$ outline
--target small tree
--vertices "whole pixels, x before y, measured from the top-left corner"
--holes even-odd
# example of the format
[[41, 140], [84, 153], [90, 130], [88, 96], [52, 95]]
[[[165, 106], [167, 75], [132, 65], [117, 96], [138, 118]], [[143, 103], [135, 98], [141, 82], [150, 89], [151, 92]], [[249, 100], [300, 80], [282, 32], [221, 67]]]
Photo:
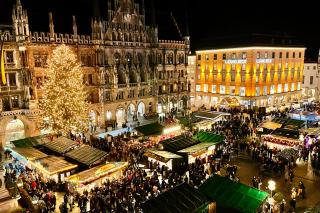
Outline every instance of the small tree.
[[87, 130], [88, 124], [88, 104], [86, 100], [87, 96], [83, 82], [83, 74], [80, 68], [80, 64], [77, 60], [76, 56], [72, 50], [65, 45], [60, 45], [53, 51], [53, 55], [48, 64], [49, 66], [45, 73], [47, 79], [44, 84], [43, 89], [43, 100], [41, 107], [44, 113], [44, 117], [48, 118], [53, 133], [60, 133], [64, 135], [68, 134], [70, 131], [83, 132]]

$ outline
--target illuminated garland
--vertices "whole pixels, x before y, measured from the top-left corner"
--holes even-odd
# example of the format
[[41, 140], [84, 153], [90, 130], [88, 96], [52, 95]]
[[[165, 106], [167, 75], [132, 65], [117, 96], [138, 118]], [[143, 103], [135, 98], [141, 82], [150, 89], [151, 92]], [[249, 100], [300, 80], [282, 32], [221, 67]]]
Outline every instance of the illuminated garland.
[[88, 126], [88, 115], [87, 117], [88, 104], [86, 100], [87, 96], [83, 82], [83, 74], [76, 56], [70, 48], [65, 45], [60, 45], [53, 51], [53, 55], [48, 64], [49, 66], [45, 73], [47, 79], [44, 84], [43, 89], [43, 100], [41, 107], [44, 113], [44, 117], [49, 119], [50, 125], [54, 133], [61, 133], [66, 136], [70, 131], [81, 132], [86, 131]]
[[278, 138], [268, 135], [263, 135], [262, 138], [264, 142], [268, 142], [282, 145], [294, 147], [294, 146], [298, 146], [300, 143], [297, 141], [286, 139], [282, 139]]

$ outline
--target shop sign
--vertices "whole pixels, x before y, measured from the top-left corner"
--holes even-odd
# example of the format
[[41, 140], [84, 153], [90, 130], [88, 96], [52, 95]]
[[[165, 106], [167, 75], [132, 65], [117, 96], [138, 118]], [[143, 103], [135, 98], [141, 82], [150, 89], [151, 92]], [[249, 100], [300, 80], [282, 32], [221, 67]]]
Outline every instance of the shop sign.
[[246, 64], [247, 62], [247, 60], [245, 59], [238, 59], [240, 60], [236, 59], [231, 59], [223, 61], [226, 63], [224, 64]]
[[272, 59], [256, 59], [256, 63], [272, 63]]

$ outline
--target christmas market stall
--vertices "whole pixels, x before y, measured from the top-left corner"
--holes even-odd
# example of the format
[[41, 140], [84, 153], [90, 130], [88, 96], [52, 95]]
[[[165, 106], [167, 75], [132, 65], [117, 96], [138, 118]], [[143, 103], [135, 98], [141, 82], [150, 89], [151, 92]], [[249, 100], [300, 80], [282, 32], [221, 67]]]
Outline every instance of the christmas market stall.
[[13, 141], [11, 142], [14, 146], [15, 147], [19, 148], [28, 147], [39, 147], [46, 143], [50, 141], [48, 137], [44, 136], [36, 136], [34, 137], [30, 137]]
[[53, 140], [46, 143], [43, 146], [47, 149], [54, 152], [59, 154], [62, 155], [80, 145], [76, 142], [72, 140], [65, 137], [59, 137], [54, 139]]
[[285, 148], [292, 148], [297, 147], [303, 143], [299, 140], [276, 135], [262, 135], [261, 137], [263, 142], [267, 144], [266, 145], [272, 149], [272, 148], [276, 147], [276, 148], [281, 150]]
[[163, 150], [174, 153], [177, 153], [177, 151], [181, 150], [199, 143], [199, 142], [195, 140], [190, 137], [184, 135], [181, 135], [174, 137], [160, 141], [160, 145], [159, 146], [161, 150]]
[[136, 131], [144, 136], [157, 135], [161, 135], [164, 129], [164, 126], [156, 122], [157, 123], [153, 123], [141, 126], [135, 128]]
[[152, 149], [148, 149], [144, 154], [148, 159], [149, 162], [152, 163], [159, 163], [160, 166], [165, 166], [171, 170], [172, 170], [178, 167], [183, 160], [183, 157], [179, 155], [166, 151], [156, 150]]
[[228, 178], [217, 175], [213, 175], [206, 180], [199, 188], [200, 193], [204, 194], [208, 199], [210, 201], [215, 201], [217, 206], [217, 212], [244, 212], [242, 213], [262, 212], [264, 204], [267, 202], [268, 193], [246, 185], [241, 183], [235, 182]]
[[180, 213], [184, 213], [188, 212], [197, 213], [211, 213], [215, 212], [215, 202], [210, 203], [205, 196], [196, 189], [192, 187], [186, 183], [184, 183], [172, 188], [156, 197], [148, 200], [141, 204], [141, 209], [143, 213], [173, 213], [171, 212]]
[[47, 157], [32, 160], [30, 163], [32, 167], [33, 168], [40, 172], [44, 175], [44, 177], [52, 179], [56, 181], [57, 182], [65, 182], [65, 178], [69, 176], [75, 172], [78, 166], [78, 165], [73, 164], [66, 161], [63, 158], [54, 156], [45, 156]]
[[92, 147], [87, 145], [84, 145], [80, 147], [71, 151], [66, 153], [65, 156], [66, 158], [78, 163], [85, 167], [91, 167], [100, 163], [104, 161], [108, 154], [107, 153], [103, 151]]
[[68, 183], [68, 188], [73, 190], [77, 190], [81, 192], [84, 190], [90, 191], [93, 187], [100, 186], [106, 179], [111, 178], [116, 178], [121, 176], [123, 172], [124, 169], [128, 166], [128, 162], [107, 162], [104, 164], [100, 165], [70, 176], [65, 179]]
[[6, 151], [9, 151], [12, 157], [16, 159], [21, 163], [24, 165], [29, 167], [30, 169], [30, 165], [29, 162], [35, 160], [43, 158], [48, 156], [48, 155], [34, 148], [30, 147], [16, 147], [12, 148], [7, 148]]

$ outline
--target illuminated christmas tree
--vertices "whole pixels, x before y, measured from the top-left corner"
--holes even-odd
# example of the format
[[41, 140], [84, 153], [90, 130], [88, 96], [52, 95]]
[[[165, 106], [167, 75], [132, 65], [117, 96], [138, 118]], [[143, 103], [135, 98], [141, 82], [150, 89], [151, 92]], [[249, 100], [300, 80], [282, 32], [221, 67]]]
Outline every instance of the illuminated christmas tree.
[[53, 51], [53, 55], [48, 64], [49, 66], [45, 73], [47, 79], [43, 87], [43, 100], [41, 107], [44, 113], [44, 117], [48, 120], [52, 129], [53, 133], [60, 133], [65, 135], [72, 131], [77, 133], [86, 131], [88, 126], [88, 103], [86, 100], [87, 96], [83, 82], [83, 74], [80, 68], [80, 65], [74, 52], [70, 48], [65, 45], [60, 45]]

